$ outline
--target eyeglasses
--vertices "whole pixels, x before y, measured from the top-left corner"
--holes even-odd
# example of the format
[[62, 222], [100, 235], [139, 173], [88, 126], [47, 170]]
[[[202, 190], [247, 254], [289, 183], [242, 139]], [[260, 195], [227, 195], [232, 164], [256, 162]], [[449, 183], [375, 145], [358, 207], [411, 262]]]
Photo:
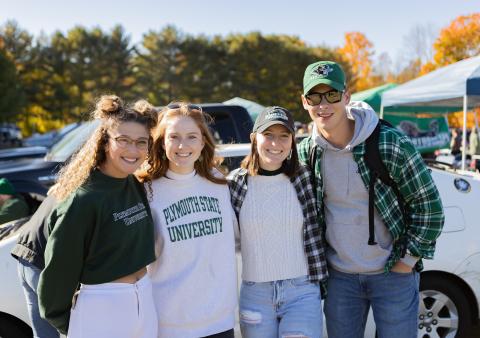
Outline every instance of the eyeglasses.
[[309, 105], [314, 106], [319, 105], [321, 102], [323, 97], [325, 97], [326, 101], [331, 104], [336, 103], [341, 101], [343, 92], [342, 91], [334, 90], [335, 89], [322, 93], [316, 92], [312, 92], [308, 94], [305, 95], [306, 100]]
[[198, 105], [194, 104], [175, 103], [171, 103], [167, 105], [168, 110], [169, 109], [178, 109], [185, 106], [190, 110], [199, 110], [197, 111], [203, 112], [202, 107]]
[[141, 138], [134, 140], [126, 136], [122, 136], [114, 137], [110, 136], [117, 144], [120, 148], [126, 148], [131, 145], [134, 144], [137, 149], [140, 150], [147, 150], [148, 148], [149, 142], [147, 138]]

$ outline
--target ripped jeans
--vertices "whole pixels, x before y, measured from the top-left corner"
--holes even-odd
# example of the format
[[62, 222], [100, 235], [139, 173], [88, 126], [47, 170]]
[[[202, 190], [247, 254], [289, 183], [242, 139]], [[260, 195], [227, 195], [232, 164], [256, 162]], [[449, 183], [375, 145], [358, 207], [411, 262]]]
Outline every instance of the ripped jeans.
[[319, 284], [310, 282], [307, 276], [297, 278], [267, 282], [254, 282], [242, 281], [240, 293], [240, 327], [243, 338], [322, 338], [322, 316], [321, 297]]

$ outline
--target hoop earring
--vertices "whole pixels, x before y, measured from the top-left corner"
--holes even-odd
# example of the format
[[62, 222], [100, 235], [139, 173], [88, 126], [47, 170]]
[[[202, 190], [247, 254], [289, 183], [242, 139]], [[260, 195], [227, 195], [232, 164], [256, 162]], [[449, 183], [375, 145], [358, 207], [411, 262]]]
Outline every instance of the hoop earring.
[[292, 156], [292, 149], [290, 149], [290, 151], [287, 157], [287, 160], [291, 160]]

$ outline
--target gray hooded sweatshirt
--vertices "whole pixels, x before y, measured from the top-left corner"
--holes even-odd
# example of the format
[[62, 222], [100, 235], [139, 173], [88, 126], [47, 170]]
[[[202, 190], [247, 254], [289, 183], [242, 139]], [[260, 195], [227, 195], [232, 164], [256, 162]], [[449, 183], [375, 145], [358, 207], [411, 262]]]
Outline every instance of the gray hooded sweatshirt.
[[322, 175], [324, 182], [324, 205], [326, 225], [326, 238], [329, 244], [327, 251], [327, 259], [330, 266], [337, 270], [348, 273], [362, 273], [371, 274], [383, 272], [384, 267], [392, 249], [392, 237], [375, 209], [374, 220], [374, 228], [377, 245], [368, 245], [369, 229], [368, 206], [368, 192], [358, 172], [357, 164], [354, 160], [352, 152], [353, 147], [365, 141], [374, 130], [378, 122], [378, 117], [372, 108], [364, 102], [351, 102], [347, 109], [348, 118], [355, 120], [355, 126], [353, 138], [344, 149], [334, 148], [314, 127], [313, 138], [318, 145], [324, 149], [322, 163]]

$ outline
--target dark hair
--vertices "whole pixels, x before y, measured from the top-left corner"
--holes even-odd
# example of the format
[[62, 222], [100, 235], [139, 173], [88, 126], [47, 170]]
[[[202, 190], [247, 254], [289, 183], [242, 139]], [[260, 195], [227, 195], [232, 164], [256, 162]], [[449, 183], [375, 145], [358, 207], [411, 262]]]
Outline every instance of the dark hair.
[[[259, 156], [257, 148], [257, 144], [256, 139], [257, 133], [252, 133], [251, 140], [252, 138], [250, 154], [245, 157], [241, 163], [241, 167], [247, 170], [248, 174], [252, 176], [258, 175], [258, 173], [260, 166]], [[283, 160], [282, 169], [283, 173], [289, 177], [293, 177], [297, 172], [299, 168], [298, 152], [296, 147], [295, 136], [293, 133], [290, 133], [292, 137], [291, 158]]]

